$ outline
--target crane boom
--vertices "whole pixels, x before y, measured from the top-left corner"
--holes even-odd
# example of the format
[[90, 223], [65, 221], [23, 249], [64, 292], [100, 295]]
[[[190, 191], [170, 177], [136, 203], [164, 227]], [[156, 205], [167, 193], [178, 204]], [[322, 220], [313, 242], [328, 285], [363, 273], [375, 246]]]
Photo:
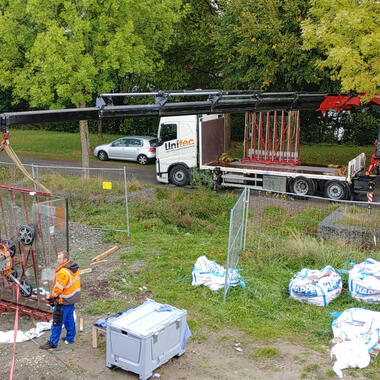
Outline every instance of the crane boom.
[[[268, 93], [259, 91], [231, 91], [209, 90], [196, 90], [192, 91], [166, 91], [142, 93], [99, 94], [96, 103], [96, 107], [67, 109], [41, 110], [21, 112], [0, 113], [0, 132], [7, 132], [11, 126], [19, 124], [28, 124], [48, 122], [56, 122], [80, 120], [94, 120], [118, 118], [126, 118], [148, 116], [165, 116], [199, 114], [235, 113], [248, 111], [285, 110], [295, 109], [300, 110], [316, 110], [327, 94], [321, 93], [309, 93], [287, 92]], [[154, 98], [154, 102], [128, 105], [114, 105], [113, 99], [118, 98], [123, 102], [127, 99], [140, 97]]]

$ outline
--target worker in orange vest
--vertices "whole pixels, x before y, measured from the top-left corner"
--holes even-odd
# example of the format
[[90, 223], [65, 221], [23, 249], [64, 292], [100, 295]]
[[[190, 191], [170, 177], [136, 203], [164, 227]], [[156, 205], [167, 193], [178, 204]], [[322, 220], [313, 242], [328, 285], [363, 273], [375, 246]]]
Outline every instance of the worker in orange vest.
[[74, 304], [80, 301], [80, 283], [79, 268], [77, 264], [69, 260], [69, 254], [64, 251], [58, 253], [57, 258], [57, 267], [54, 280], [53, 288], [48, 299], [49, 305], [54, 306], [53, 319], [50, 338], [48, 342], [40, 346], [41, 349], [55, 349], [58, 345], [63, 325], [65, 326], [66, 332], [66, 336], [61, 340], [64, 340], [66, 344], [73, 344], [76, 333], [76, 329], [74, 317]]

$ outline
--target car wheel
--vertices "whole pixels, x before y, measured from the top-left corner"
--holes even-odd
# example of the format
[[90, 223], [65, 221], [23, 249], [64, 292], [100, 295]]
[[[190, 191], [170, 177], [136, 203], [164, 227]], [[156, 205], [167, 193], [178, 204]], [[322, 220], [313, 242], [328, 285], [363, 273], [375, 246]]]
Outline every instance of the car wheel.
[[188, 184], [189, 182], [189, 174], [188, 169], [181, 165], [176, 165], [171, 169], [170, 174], [170, 182], [177, 186], [184, 186]]
[[347, 198], [347, 196], [348, 192], [346, 187], [345, 184], [339, 181], [327, 181], [325, 185], [324, 191], [325, 197], [330, 199], [333, 200], [342, 200]]
[[291, 181], [290, 186], [290, 192], [291, 192], [298, 195], [314, 195], [316, 190], [316, 185], [314, 181], [304, 177], [296, 177]]
[[102, 150], [100, 152], [99, 150], [97, 157], [98, 155], [98, 159], [102, 161], [106, 161], [108, 160], [108, 156], [106, 152]]
[[140, 154], [139, 156], [138, 154], [137, 161], [138, 163], [142, 165], [146, 165], [148, 163], [148, 159], [146, 155], [142, 154]]

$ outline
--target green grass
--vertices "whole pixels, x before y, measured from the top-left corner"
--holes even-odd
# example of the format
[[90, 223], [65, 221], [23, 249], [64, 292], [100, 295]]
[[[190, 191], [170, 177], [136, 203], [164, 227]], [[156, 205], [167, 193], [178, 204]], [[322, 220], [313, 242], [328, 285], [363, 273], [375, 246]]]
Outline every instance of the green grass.
[[345, 207], [340, 216], [337, 220], [337, 223], [353, 226], [366, 227], [371, 227], [380, 228], [380, 210], [372, 209], [370, 215], [367, 208], [364, 208], [355, 206]]
[[[21, 130], [16, 128], [12, 128], [10, 136], [10, 141], [13, 148], [19, 156], [26, 156], [50, 159], [81, 160], [81, 146], [79, 133], [70, 133], [41, 130]], [[104, 134], [104, 140], [100, 140], [96, 134], [90, 134], [90, 144], [92, 149], [98, 145], [110, 142], [122, 136], [119, 135], [114, 135]], [[98, 160], [93, 156], [91, 156], [90, 160]]]
[[252, 358], [264, 358], [262, 359], [278, 358], [282, 356], [277, 348], [265, 347], [261, 347], [263, 348], [258, 348], [253, 351], [249, 356]]
[[[296, 209], [292, 203], [281, 206], [261, 204], [250, 212], [246, 251], [240, 254], [239, 266], [247, 287], [244, 291], [241, 287], [229, 289], [226, 305], [222, 304], [223, 292], [214, 293], [205, 287], [193, 287], [191, 271], [197, 258], [203, 255], [225, 266], [228, 236], [229, 213], [237, 198], [236, 193], [223, 192], [218, 194], [205, 189], [187, 190], [178, 188], [174, 189], [159, 187], [156, 196], [129, 203], [131, 238], [122, 232], [107, 232], [108, 240], [128, 248], [128, 252], [120, 254], [121, 263], [108, 278], [111, 287], [120, 292], [125, 292], [129, 299], [142, 300], [141, 287], [146, 286], [149, 291], [149, 297], [159, 302], [171, 304], [188, 311], [188, 320], [194, 339], [200, 341], [207, 338], [206, 330], [219, 330], [238, 329], [250, 334], [256, 339], [269, 340], [279, 338], [297, 341], [316, 349], [322, 345], [326, 345], [332, 337], [331, 325], [332, 319], [328, 313], [332, 311], [342, 311], [351, 307], [364, 307], [360, 303], [351, 298], [346, 290], [325, 308], [300, 303], [290, 299], [288, 293], [289, 281], [295, 273], [305, 267], [316, 269], [331, 265], [336, 269], [349, 269], [349, 262], [360, 262], [369, 257], [379, 260], [379, 253], [339, 241], [321, 241], [316, 236], [318, 223], [338, 206], [333, 205], [317, 208], [306, 204]], [[74, 197], [70, 202], [69, 212], [71, 219], [88, 225], [112, 227], [118, 229], [125, 229], [125, 211], [122, 200], [110, 202], [101, 197], [87, 199]], [[89, 298], [84, 295], [87, 312], [93, 315], [101, 316], [124, 309], [128, 306], [125, 301]], [[79, 180], [63, 178], [50, 178], [49, 186], [68, 188], [74, 193], [83, 194], [84, 187], [89, 195], [99, 195], [99, 184], [84, 184]], [[380, 361], [375, 361], [368, 369], [369, 376], [379, 375]], [[132, 275], [127, 269], [136, 262], [141, 263], [141, 271]], [[380, 305], [366, 305], [365, 308], [380, 311]], [[3, 179], [11, 177], [11, 171], [2, 170]], [[342, 275], [345, 288], [347, 288], [347, 275]]]
[[308, 365], [303, 369], [307, 372], [313, 372], [319, 369], [319, 365], [315, 363]]
[[[191, 287], [191, 270], [198, 256], [204, 255], [225, 266], [228, 231], [229, 211], [237, 196], [229, 193], [218, 195], [210, 191], [198, 190], [187, 192], [181, 189], [170, 190], [160, 188], [154, 200], [130, 203], [131, 227], [131, 236], [128, 240], [124, 233], [108, 233], [109, 240], [129, 246], [129, 253], [121, 255], [122, 262], [127, 267], [137, 260], [144, 263], [144, 268], [137, 276], [131, 276], [122, 270], [116, 277], [125, 278], [126, 282], [112, 281], [118, 289], [138, 298], [141, 293], [139, 287], [146, 286], [152, 294], [149, 296], [159, 302], [168, 303], [188, 310], [189, 322], [196, 336], [201, 336], [204, 328], [215, 329], [238, 328], [260, 339], [284, 337], [297, 340], [298, 337], [315, 348], [322, 344], [327, 344], [332, 335], [330, 311], [342, 311], [350, 307], [362, 306], [345, 292], [325, 308], [302, 304], [290, 299], [288, 295], [288, 287], [291, 277], [304, 267], [319, 268], [330, 265], [337, 269], [348, 268], [351, 261], [359, 262], [369, 257], [377, 257], [376, 252], [366, 251], [339, 241], [323, 242], [314, 237], [317, 225], [335, 206], [323, 211], [314, 211], [310, 208], [291, 213], [268, 208], [260, 220], [259, 230], [257, 217], [252, 214], [247, 241], [247, 250], [241, 254], [239, 265], [248, 289], [234, 288], [229, 291], [226, 305], [222, 305], [222, 292], [214, 294], [207, 287]], [[110, 225], [120, 229], [124, 222], [124, 212], [122, 208], [100, 202], [74, 202], [70, 214], [73, 219], [93, 225]], [[101, 311], [110, 305], [98, 300], [92, 312]], [[380, 305], [364, 305], [371, 310], [380, 310]]]

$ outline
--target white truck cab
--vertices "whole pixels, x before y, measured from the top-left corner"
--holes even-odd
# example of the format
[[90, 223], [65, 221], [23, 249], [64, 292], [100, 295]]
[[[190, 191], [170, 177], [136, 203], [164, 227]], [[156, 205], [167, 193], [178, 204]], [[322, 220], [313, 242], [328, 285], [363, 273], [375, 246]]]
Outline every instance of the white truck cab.
[[178, 186], [183, 186], [189, 184], [191, 180], [191, 168], [198, 167], [200, 162], [199, 149], [199, 136], [200, 124], [207, 121], [219, 119], [219, 115], [188, 115], [184, 116], [178, 116], [162, 117], [160, 120], [158, 134], [158, 145], [156, 149], [156, 174], [158, 182], [167, 183], [172, 183]]

